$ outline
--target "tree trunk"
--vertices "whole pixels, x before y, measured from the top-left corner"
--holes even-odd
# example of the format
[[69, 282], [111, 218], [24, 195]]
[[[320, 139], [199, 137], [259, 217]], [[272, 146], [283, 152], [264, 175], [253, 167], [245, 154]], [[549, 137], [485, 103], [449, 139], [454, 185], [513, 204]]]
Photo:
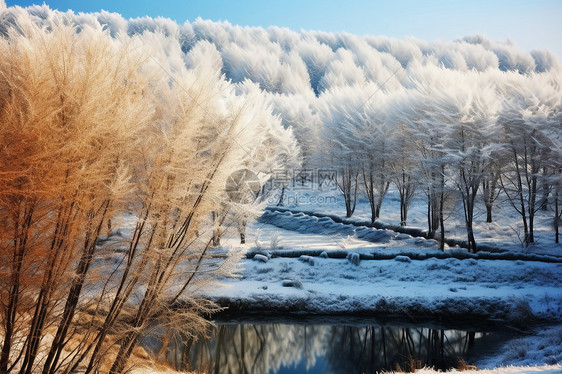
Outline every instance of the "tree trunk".
[[36, 359], [41, 339], [43, 337], [45, 324], [51, 302], [56, 280], [54, 273], [59, 269], [60, 265], [58, 261], [63, 251], [68, 232], [71, 214], [74, 206], [74, 201], [66, 207], [64, 203], [59, 206], [56, 226], [51, 243], [47, 261], [47, 265], [38, 297], [36, 301], [36, 306], [27, 340], [27, 347], [24, 360], [20, 370], [21, 373], [31, 374], [33, 370], [33, 366]]
[[440, 230], [441, 235], [440, 236], [440, 249], [444, 252], [445, 238], [444, 215], [443, 213], [444, 203], [444, 192], [441, 192], [441, 199], [439, 216]]
[[356, 207], [358, 186], [358, 174], [353, 174], [349, 167], [344, 167], [342, 171], [342, 184], [338, 183], [338, 187], [344, 196], [344, 200], [346, 208], [346, 217], [349, 218], [352, 216]]
[[43, 374], [52, 373], [56, 373], [58, 361], [63, 350], [68, 341], [67, 336], [68, 332], [76, 311], [84, 282], [93, 259], [93, 255], [100, 232], [110, 205], [110, 200], [105, 200], [102, 205], [103, 212], [102, 212], [97, 225], [93, 231], [86, 234], [82, 255], [76, 270], [76, 274], [69, 291], [61, 319], [43, 368]]
[[8, 365], [10, 360], [10, 355], [12, 348], [12, 340], [16, 331], [16, 321], [21, 294], [20, 283], [25, 255], [28, 246], [29, 232], [32, 224], [34, 211], [34, 204], [27, 202], [20, 202], [18, 208], [14, 230], [13, 256], [11, 262], [11, 270], [8, 297], [8, 304], [5, 311], [5, 317], [3, 343], [0, 355], [0, 373], [9, 373]]
[[241, 220], [243, 221], [239, 223], [238, 227], [240, 238], [240, 244], [245, 244], [246, 242], [246, 226], [247, 224], [245, 220]]
[[555, 207], [554, 223], [555, 235], [555, 243], [558, 244], [559, 242], [559, 230], [560, 222], [559, 199], [559, 195], [558, 188], [555, 193], [554, 203]]
[[439, 196], [440, 194], [439, 207], [439, 224], [441, 232], [440, 245], [440, 249], [444, 252], [445, 238], [444, 215], [445, 193], [444, 188], [445, 190], [445, 182], [444, 167], [442, 164], [441, 168], [440, 191]]
[[213, 234], [212, 238], [213, 246], [218, 247], [220, 244], [221, 239], [220, 226], [217, 222], [218, 218], [218, 213], [214, 211], [211, 212], [211, 213], [213, 225]]
[[[536, 205], [537, 205], [536, 201], [538, 190], [538, 182], [537, 177], [535, 173], [531, 177], [531, 181], [530, 186], [528, 208], [529, 206], [529, 243], [534, 243], [534, 218], [536, 210]], [[532, 172], [534, 171], [536, 170], [532, 170]]]
[[432, 214], [433, 210], [432, 209], [432, 198], [430, 193], [428, 190], [427, 199], [427, 215], [428, 233], [427, 237], [429, 238], [433, 238], [435, 233], [435, 229], [433, 223], [434, 222]]
[[407, 218], [408, 208], [405, 201], [405, 197], [401, 190], [400, 195], [400, 205], [401, 203], [400, 210], [400, 215], [401, 213], [400, 220], [400, 226], [406, 226], [407, 224]]
[[492, 211], [492, 205], [486, 205], [487, 215], [486, 221], [487, 223], [491, 223], [493, 222]]

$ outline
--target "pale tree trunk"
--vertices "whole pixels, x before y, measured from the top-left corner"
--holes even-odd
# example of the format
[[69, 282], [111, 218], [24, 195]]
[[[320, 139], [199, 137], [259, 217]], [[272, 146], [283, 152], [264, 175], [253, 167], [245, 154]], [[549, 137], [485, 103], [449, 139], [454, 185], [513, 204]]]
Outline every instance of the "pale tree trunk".
[[408, 175], [403, 169], [398, 178], [397, 188], [399, 192], [400, 198], [400, 214], [401, 212], [400, 225], [405, 227], [407, 224], [408, 209], [411, 203], [411, 200], [415, 192], [416, 186], [411, 175]]
[[500, 191], [498, 184], [500, 173], [491, 171], [485, 174], [482, 180], [482, 193], [484, 202], [486, 209], [486, 223], [493, 223], [493, 207], [494, 203], [499, 195]]
[[342, 167], [342, 183], [337, 182], [338, 187], [343, 195], [346, 209], [346, 217], [349, 218], [353, 215], [356, 207], [358, 188], [358, 173], [352, 171], [352, 169], [348, 166]]
[[560, 219], [561, 215], [559, 205], [559, 193], [558, 189], [556, 189], [554, 197], [554, 219], [555, 239], [555, 243], [558, 244], [559, 242], [559, 233]]

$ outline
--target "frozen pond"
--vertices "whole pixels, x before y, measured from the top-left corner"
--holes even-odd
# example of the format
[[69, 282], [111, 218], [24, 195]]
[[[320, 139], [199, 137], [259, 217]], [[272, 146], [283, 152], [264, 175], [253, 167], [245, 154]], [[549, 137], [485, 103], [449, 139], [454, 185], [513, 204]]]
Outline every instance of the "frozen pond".
[[[316, 318], [311, 319], [284, 321], [217, 321], [208, 338], [196, 341], [178, 338], [173, 341], [164, 357], [174, 369], [188, 371], [193, 370], [210, 373], [284, 374], [293, 373], [373, 373], [400, 368], [404, 370], [426, 366], [443, 369], [458, 367], [460, 362], [470, 363], [479, 356], [493, 351], [500, 343], [512, 335], [505, 332], [476, 330], [467, 327], [448, 329], [427, 324], [423, 327], [404, 323], [380, 323], [360, 319], [354, 320], [335, 318], [329, 320]], [[147, 342], [155, 352], [160, 348], [156, 338]]]

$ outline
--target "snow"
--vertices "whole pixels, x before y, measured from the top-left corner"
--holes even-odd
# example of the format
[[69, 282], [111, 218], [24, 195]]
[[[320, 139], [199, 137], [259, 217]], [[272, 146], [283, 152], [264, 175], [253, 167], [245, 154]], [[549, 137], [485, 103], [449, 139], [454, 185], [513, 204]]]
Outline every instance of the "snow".
[[[506, 322], [524, 328], [530, 323], [548, 323], [547, 327], [536, 328], [530, 336], [511, 341], [496, 355], [482, 359], [476, 366], [490, 370], [480, 372], [499, 373], [562, 372], [562, 344], [560, 323], [562, 314], [562, 247], [553, 243], [553, 232], [548, 226], [548, 212], [538, 214], [535, 234], [538, 242], [531, 248], [523, 249], [517, 237], [518, 217], [504, 204], [495, 208], [495, 215], [500, 221], [486, 224], [484, 211], [476, 217], [475, 230], [477, 242], [495, 247], [499, 250], [527, 256], [522, 260], [483, 259], [469, 254], [462, 248], [446, 248], [445, 254], [450, 258], [435, 258], [443, 255], [434, 239], [416, 238], [406, 234], [336, 223], [328, 217], [311, 217], [298, 211], [315, 212], [343, 216], [342, 197], [333, 204], [299, 204], [286, 207], [296, 213], [270, 211], [247, 228], [247, 245], [239, 246], [237, 238], [223, 239], [223, 246], [241, 248], [248, 254], [240, 265], [239, 278], [221, 279], [222, 287], [202, 291], [203, 295], [228, 306], [234, 311], [256, 311], [280, 313], [391, 315], [408, 319], [415, 323], [430, 318], [459, 319], [468, 320], [472, 318]], [[392, 225], [399, 224], [399, 202], [395, 191], [390, 191], [383, 205], [381, 222]], [[409, 221], [414, 228], [424, 229], [426, 207], [422, 198], [417, 198], [409, 213]], [[464, 225], [452, 215], [446, 222], [447, 236], [463, 240]], [[369, 220], [368, 205], [360, 201], [352, 221], [361, 222]], [[546, 259], [554, 262], [534, 261], [529, 259]]]
[[[479, 370], [458, 370], [454, 369], [446, 372], [449, 373], [461, 373], [466, 374], [470, 373], [489, 374], [525, 374], [541, 372], [543, 374], [560, 374], [562, 371], [562, 365], [543, 365], [539, 366], [532, 367], [524, 366], [510, 366], [499, 368]], [[428, 368], [415, 371], [415, 373], [420, 374], [432, 374], [437, 372], [429, 368]]]
[[[397, 238], [379, 244], [349, 236], [344, 237], [332, 235], [306, 234], [280, 229], [272, 225], [256, 223], [248, 229], [248, 243], [252, 243], [252, 232], [258, 232], [262, 246], [274, 235], [278, 248], [262, 247], [257, 259], [246, 259], [241, 263], [240, 279], [222, 279], [223, 287], [205, 291], [205, 295], [217, 300], [227, 300], [243, 309], [282, 310], [305, 311], [313, 313], [337, 313], [360, 312], [392, 313], [406, 316], [414, 312], [428, 316], [469, 314], [481, 317], [507, 319], [516, 317], [511, 316], [518, 300], [522, 303], [528, 302], [533, 314], [538, 318], [545, 320], [559, 318], [562, 306], [562, 263], [546, 263], [535, 261], [478, 260], [472, 258], [461, 260], [455, 258], [441, 259], [412, 260], [407, 254], [412, 248], [429, 253], [435, 250], [434, 245], [427, 247], [419, 245], [428, 240], [417, 238]], [[358, 260], [359, 254], [367, 255], [376, 252], [403, 253], [391, 259], [381, 260]], [[326, 258], [322, 256], [297, 255], [301, 253], [338, 252], [344, 250], [348, 252], [347, 258]], [[286, 280], [302, 282], [302, 288], [282, 286]], [[276, 252], [295, 253], [295, 257], [276, 257]]]
[[[488, 245], [509, 251], [562, 256], [562, 244], [554, 244], [554, 232], [552, 226], [553, 212], [549, 210], [540, 210], [536, 213], [535, 222], [535, 243], [528, 248], [523, 248], [520, 239], [523, 230], [520, 216], [506, 200], [502, 194], [493, 208], [494, 223], [486, 223], [486, 209], [481, 201], [477, 201], [475, 208], [474, 229], [476, 240], [479, 245]], [[313, 185], [307, 190], [288, 191], [286, 200], [292, 204], [284, 206], [293, 211], [307, 211], [345, 217], [345, 208], [343, 202], [343, 197], [335, 188], [322, 190]], [[398, 226], [400, 222], [400, 199], [397, 190], [391, 187], [385, 197], [381, 210], [381, 217], [376, 221], [383, 224]], [[425, 196], [419, 191], [414, 197], [408, 212], [408, 227], [427, 231], [427, 208]], [[445, 220], [446, 238], [466, 240], [466, 231], [464, 222], [461, 202], [457, 203]], [[350, 220], [358, 222], [370, 222], [370, 209], [367, 199], [359, 197], [355, 211]]]
[[[245, 245], [240, 245], [237, 237], [222, 237], [223, 249], [241, 251], [247, 255], [241, 262], [236, 277], [220, 279], [221, 287], [199, 290], [200, 294], [229, 307], [233, 311], [338, 315], [395, 316], [416, 324], [433, 319], [470, 322], [485, 320], [508, 324], [523, 329], [531, 325], [530, 335], [510, 340], [498, 352], [475, 363], [482, 373], [562, 373], [562, 350], [562, 247], [553, 243], [553, 233], [548, 227], [548, 212], [538, 216], [536, 233], [537, 243], [531, 248], [522, 248], [515, 234], [519, 218], [505, 205], [496, 207], [495, 216], [500, 220], [491, 224], [485, 223], [481, 214], [475, 224], [477, 242], [521, 257], [516, 260], [497, 259], [502, 253], [469, 254], [464, 248], [448, 248], [442, 253], [438, 241], [396, 232], [335, 222], [329, 217], [313, 217], [301, 212], [316, 212], [341, 217], [343, 210], [341, 198], [332, 204], [301, 204], [284, 207], [291, 211], [267, 211], [258, 221], [248, 225]], [[390, 191], [383, 207], [381, 222], [396, 226], [399, 222], [399, 209], [395, 191]], [[423, 198], [418, 198], [410, 209], [409, 217], [412, 227], [424, 230], [425, 208]], [[463, 240], [464, 226], [451, 215], [446, 222], [448, 236]], [[360, 200], [356, 213], [349, 221], [362, 223], [369, 220], [368, 206]], [[420, 373], [432, 373], [431, 369], [421, 369]]]

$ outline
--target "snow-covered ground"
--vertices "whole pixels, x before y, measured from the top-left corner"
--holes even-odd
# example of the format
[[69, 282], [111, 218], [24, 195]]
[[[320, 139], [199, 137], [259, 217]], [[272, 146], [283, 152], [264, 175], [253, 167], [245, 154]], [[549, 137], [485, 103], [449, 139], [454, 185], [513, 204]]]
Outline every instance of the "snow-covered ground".
[[[247, 245], [240, 246], [235, 238], [222, 240], [225, 247], [240, 247], [249, 254], [240, 265], [239, 278], [220, 280], [223, 286], [202, 292], [207, 296], [237, 310], [334, 314], [357, 313], [400, 316], [414, 321], [437, 317], [469, 320], [475, 318], [506, 322], [514, 326], [526, 327], [533, 323], [547, 323], [548, 327], [533, 327], [532, 335], [509, 342], [503, 350], [492, 357], [482, 358], [478, 368], [502, 367], [501, 372], [522, 373], [538, 371], [562, 373], [562, 330], [559, 326], [562, 315], [562, 262], [492, 260], [468, 258], [456, 258], [415, 260], [413, 254], [436, 255], [440, 253], [437, 241], [369, 228], [336, 224], [328, 218], [318, 218], [311, 224], [310, 217], [303, 214], [294, 214], [284, 218], [271, 213], [247, 228]], [[536, 243], [529, 248], [521, 248], [519, 218], [506, 203], [495, 206], [496, 223], [485, 223], [485, 212], [481, 211], [476, 217], [475, 228], [477, 242], [521, 254], [541, 254], [553, 258], [562, 258], [562, 247], [554, 242], [554, 235], [550, 225], [552, 212], [538, 212], [535, 231]], [[292, 210], [325, 213], [343, 216], [342, 197], [332, 191], [336, 201], [324, 198], [322, 203], [304, 204], [314, 192], [286, 207]], [[399, 202], [396, 191], [390, 191], [381, 212], [381, 222], [395, 225], [399, 223]], [[414, 201], [409, 214], [409, 225], [425, 230], [425, 201], [420, 197]], [[452, 215], [446, 221], [447, 237], [464, 239], [464, 224]], [[369, 221], [368, 205], [361, 200], [353, 217], [358, 221]], [[389, 259], [365, 260], [372, 254], [388, 254]], [[464, 249], [446, 247], [446, 254], [465, 253]], [[535, 365], [548, 365], [541, 368]]]
[[[554, 244], [553, 217], [554, 213], [549, 209], [545, 210], [539, 210], [536, 214], [534, 226], [535, 243], [528, 248], [523, 248], [521, 244], [523, 233], [521, 217], [508, 202], [504, 195], [500, 194], [493, 208], [493, 223], [486, 223], [486, 210], [484, 204], [478, 199], [475, 205], [474, 230], [477, 243], [495, 246], [505, 250], [535, 253], [547, 253], [562, 256], [562, 244]], [[285, 207], [297, 211], [308, 211], [331, 214], [344, 217], [345, 211], [343, 196], [334, 188], [321, 190], [314, 183], [308, 190], [290, 190], [286, 192]], [[445, 222], [446, 237], [455, 239], [466, 240], [466, 231], [464, 222], [461, 202], [451, 203], [452, 208], [448, 213]], [[391, 186], [383, 202], [380, 217], [377, 221], [384, 224], [399, 225], [400, 221], [400, 198], [398, 192]], [[408, 212], [408, 227], [417, 228], [427, 231], [427, 203], [424, 195], [419, 191], [414, 197]], [[360, 197], [357, 203], [356, 209], [351, 219], [359, 221], [370, 221], [370, 211], [368, 201]]]
[[[512, 365], [504, 367], [491, 369], [477, 370], [459, 370], [453, 369], [447, 373], [460, 373], [467, 374], [471, 373], [488, 374], [534, 374], [539, 372], [543, 374], [560, 374], [562, 371], [562, 365], [544, 365], [531, 367], [527, 366], [515, 366]], [[427, 369], [416, 370], [416, 374], [433, 374], [437, 372], [429, 368]]]
[[[406, 316], [410, 313], [427, 316], [438, 315], [462, 315], [516, 320], [525, 317], [516, 315], [523, 313], [527, 305], [534, 316], [544, 320], [552, 319], [559, 320], [562, 315], [562, 263], [549, 263], [538, 261], [485, 260], [455, 256], [460, 258], [414, 260], [418, 254], [429, 256], [442, 254], [436, 240], [413, 237], [395, 232], [335, 223], [329, 218], [319, 218], [285, 212], [266, 212], [262, 219], [247, 228], [247, 244], [242, 248], [255, 258], [242, 261], [240, 279], [224, 279], [224, 286], [205, 293], [210, 297], [226, 302], [234, 307], [268, 310], [293, 310], [324, 313], [370, 312], [399, 314]], [[505, 204], [496, 207], [498, 222], [489, 224], [482, 215], [476, 216], [476, 235], [477, 241], [519, 254], [546, 254], [546, 258], [562, 260], [562, 246], [553, 243], [553, 231], [544, 225], [550, 212], [538, 216], [536, 232], [537, 242], [530, 248], [523, 248], [513, 230], [517, 230], [518, 216]], [[336, 202], [324, 197], [323, 204], [293, 204], [286, 208], [296, 211], [311, 211], [340, 215], [344, 211], [337, 191], [329, 191], [324, 196], [334, 195]], [[399, 219], [399, 202], [394, 191], [389, 191], [380, 219], [385, 223], [397, 224]], [[414, 227], [425, 228], [420, 224], [425, 218], [425, 206], [422, 198], [417, 198], [410, 210], [410, 219]], [[447, 221], [447, 236], [462, 239], [464, 227], [452, 215]], [[366, 203], [359, 202], [354, 219], [361, 221], [368, 220]], [[446, 247], [446, 254], [466, 254], [466, 249]], [[377, 260], [357, 260], [387, 253], [391, 259]], [[239, 247], [236, 237], [224, 242], [225, 246]], [[304, 201], [311, 201], [312, 190]]]
[[[239, 278], [223, 279], [223, 287], [204, 292], [207, 296], [240, 309], [272, 311], [294, 311], [318, 313], [350, 313], [357, 312], [390, 314], [404, 317], [459, 316], [509, 320], [515, 323], [522, 323], [530, 316], [543, 320], [558, 320], [562, 313], [562, 263], [547, 263], [535, 261], [522, 261], [459, 259], [454, 258], [442, 259], [411, 260], [407, 255], [399, 255], [389, 260], [357, 260], [356, 255], [378, 252], [408, 253], [413, 249], [427, 253], [439, 253], [433, 240], [409, 238], [402, 234], [391, 234], [389, 241], [377, 244], [351, 236], [304, 234], [278, 228], [269, 224], [256, 223], [249, 228], [248, 250], [258, 247], [264, 254], [242, 261]], [[298, 254], [319, 250], [326, 253], [316, 257], [305, 255], [292, 258], [276, 257], [276, 253], [288, 249]], [[348, 258], [325, 258], [343, 250], [349, 253]]]

